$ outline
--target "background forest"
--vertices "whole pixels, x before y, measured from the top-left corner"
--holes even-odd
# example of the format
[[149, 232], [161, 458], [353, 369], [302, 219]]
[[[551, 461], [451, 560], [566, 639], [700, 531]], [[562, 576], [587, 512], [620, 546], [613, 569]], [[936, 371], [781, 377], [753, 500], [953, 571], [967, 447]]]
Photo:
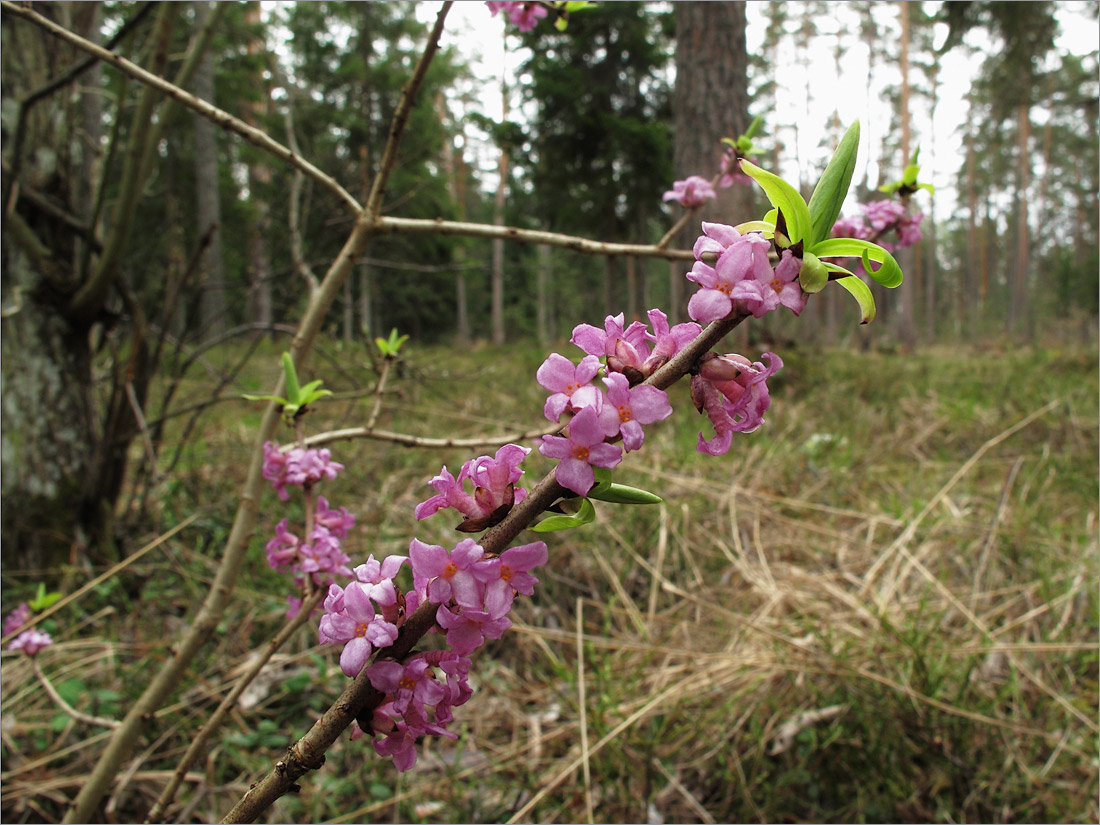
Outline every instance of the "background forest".
[[[462, 739], [431, 746], [414, 772], [399, 776], [363, 742], [340, 741], [325, 767], [269, 811], [270, 821], [766, 821], [1073, 821], [1097, 819], [1097, 324], [1100, 277], [1097, 2], [613, 3], [520, 33], [471, 2], [452, 18], [416, 98], [381, 210], [420, 228], [377, 235], [334, 297], [307, 374], [336, 392], [308, 420], [311, 433], [364, 424], [419, 436], [488, 438], [542, 427], [535, 369], [580, 324], [659, 307], [686, 321], [685, 262], [664, 257], [583, 255], [558, 243], [511, 243], [470, 228], [431, 232], [422, 222], [501, 225], [623, 244], [656, 244], [684, 211], [660, 198], [676, 178], [717, 173], [723, 137], [735, 137], [762, 115], [756, 162], [810, 192], [851, 119], [843, 94], [810, 96], [813, 73], [829, 63], [872, 99], [846, 215], [882, 193], [920, 147], [923, 240], [898, 254], [906, 282], [877, 296], [879, 318], [864, 327], [840, 290], [826, 289], [802, 314], [747, 323], [731, 334], [731, 350], [780, 352], [786, 362], [766, 427], [722, 460], [696, 456], [694, 422], [668, 423], [632, 483], [660, 492], [666, 503], [560, 535], [542, 584], [505, 640], [483, 651]], [[69, 595], [42, 622], [56, 642], [37, 659], [68, 703], [102, 720], [123, 717], [212, 588], [263, 412], [241, 394], [269, 392], [280, 374], [278, 360], [356, 221], [325, 176], [359, 202], [368, 201], [400, 99], [438, 9], [438, 3], [35, 3], [32, 10], [216, 105], [255, 133], [203, 117], [3, 8], [3, 233], [3, 612], [43, 591]], [[267, 568], [262, 547], [282, 513], [268, 491], [241, 578], [202, 651], [94, 816], [140, 822], [172, 773], [189, 739], [286, 613], [287, 581]], [[338, 694], [344, 678], [312, 629], [301, 629], [275, 657], [188, 774], [167, 821], [216, 821]], [[60, 821], [95, 765], [107, 733], [59, 709], [39, 688], [28, 659], [3, 653], [4, 821]], [[426, 529], [411, 517], [441, 462], [456, 469], [469, 452], [360, 440], [339, 445], [363, 556], [401, 552]], [[741, 223], [767, 211], [762, 191], [737, 184], [691, 218], [671, 246], [690, 250], [701, 220]], [[392, 364], [372, 342], [394, 329], [410, 338]], [[503, 29], [508, 68], [477, 56]], [[261, 139], [263, 132], [316, 169], [308, 175]]]

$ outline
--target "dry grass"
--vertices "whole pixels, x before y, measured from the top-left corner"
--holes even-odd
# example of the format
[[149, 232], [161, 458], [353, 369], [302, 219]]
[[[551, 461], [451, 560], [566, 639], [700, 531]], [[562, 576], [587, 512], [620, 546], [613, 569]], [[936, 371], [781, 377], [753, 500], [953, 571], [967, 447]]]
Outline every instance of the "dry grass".
[[[987, 361], [944, 351], [902, 356], [792, 358], [765, 427], [718, 460], [692, 452], [700, 419], [683, 412], [648, 434], [645, 452], [624, 462], [619, 479], [660, 492], [666, 503], [651, 508], [601, 508], [596, 525], [550, 536], [551, 558], [536, 596], [518, 605], [515, 630], [478, 654], [476, 697], [457, 714], [461, 740], [426, 742], [416, 771], [401, 777], [360, 743], [339, 742], [324, 769], [271, 811], [271, 821], [1024, 821], [1097, 821], [1097, 391], [1094, 353], [1039, 352]], [[157, 588], [93, 593], [56, 625], [63, 642], [42, 655], [55, 685], [77, 677], [87, 690], [74, 701], [84, 711], [110, 715], [94, 697], [112, 689], [124, 697], [158, 661], [176, 618], [168, 607], [200, 590], [211, 560], [195, 543], [173, 542], [171, 552], [145, 564]], [[249, 713], [237, 712], [180, 794], [180, 821], [215, 820], [335, 694], [342, 680], [331, 655], [305, 634], [270, 667], [269, 691]], [[530, 380], [541, 353], [484, 351], [417, 358], [386, 409], [391, 429], [460, 435], [536, 424], [541, 395]], [[236, 613], [129, 766], [108, 806], [119, 821], [140, 814], [155, 796], [195, 728], [278, 617], [282, 595], [258, 559], [243, 583]], [[103, 735], [56, 718], [23, 662], [4, 656], [4, 820], [55, 820], [89, 768]], [[350, 469], [330, 497], [352, 499], [365, 527], [353, 554], [400, 552], [414, 533], [426, 541], [445, 540], [449, 523], [413, 523], [410, 510], [443, 460], [453, 468], [468, 455], [422, 453], [357, 442], [338, 449]], [[232, 481], [211, 475], [207, 457], [245, 450], [248, 432], [211, 419], [181, 470], [180, 500], [211, 501]], [[355, 413], [334, 405], [315, 428], [355, 421]], [[188, 514], [183, 504], [162, 510], [167, 524]], [[203, 517], [216, 541], [219, 513]], [[533, 455], [532, 474], [547, 466]]]

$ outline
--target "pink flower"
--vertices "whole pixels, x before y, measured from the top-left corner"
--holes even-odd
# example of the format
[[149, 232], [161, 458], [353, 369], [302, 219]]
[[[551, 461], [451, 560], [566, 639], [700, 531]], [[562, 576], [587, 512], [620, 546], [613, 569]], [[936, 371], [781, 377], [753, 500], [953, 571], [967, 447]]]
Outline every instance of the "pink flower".
[[428, 660], [422, 656], [416, 656], [403, 664], [390, 660], [383, 660], [373, 663], [367, 671], [371, 684], [382, 693], [392, 695], [393, 710], [405, 716], [411, 703], [419, 716], [423, 716], [425, 705], [434, 706], [448, 695], [445, 686], [434, 679]]
[[[518, 468], [531, 449], [509, 443], [498, 449], [494, 457], [480, 456], [465, 463], [456, 480], [445, 467], [430, 483], [439, 493], [418, 505], [414, 512], [417, 519], [422, 520], [445, 508], [452, 507], [468, 517], [456, 528], [463, 532], [476, 532], [500, 522], [515, 503], [523, 500], [528, 493], [522, 488], [515, 488], [514, 483], [525, 473]], [[466, 492], [462, 484], [467, 478], [475, 484], [473, 496]]]
[[701, 227], [704, 235], [699, 236], [693, 247], [693, 254], [697, 260], [702, 260], [703, 254], [709, 254], [719, 255], [727, 250], [741, 235], [733, 226], [710, 222], [702, 222]]
[[486, 4], [489, 8], [492, 15], [496, 16], [498, 12], [503, 11], [507, 13], [512, 24], [517, 26], [521, 32], [528, 32], [536, 26], [539, 20], [547, 16], [548, 12], [546, 8], [539, 3], [533, 2], [517, 2], [506, 0], [487, 0]]
[[624, 314], [620, 312], [617, 316], [606, 316], [603, 331], [587, 324], [580, 324], [574, 328], [570, 341], [590, 355], [598, 357], [606, 356], [608, 370], [624, 373], [633, 378], [632, 372], [638, 374], [639, 382], [644, 377], [641, 373], [646, 359], [650, 351], [644, 325], [636, 321], [624, 330]]
[[719, 188], [729, 188], [735, 182], [744, 185], [752, 185], [752, 180], [742, 170], [740, 165], [742, 158], [731, 146], [726, 146], [723, 156], [721, 170], [722, 176], [719, 182]]
[[469, 654], [483, 643], [485, 638], [499, 639], [505, 630], [511, 627], [511, 622], [505, 617], [494, 617], [482, 610], [462, 608], [457, 614], [441, 604], [436, 615], [438, 624], [445, 629], [447, 643], [454, 652], [463, 655]]
[[773, 292], [770, 299], [761, 286], [772, 282], [773, 274], [768, 259], [769, 242], [756, 232], [736, 237], [725, 251], [720, 254], [714, 268], [698, 260], [686, 277], [702, 287], [689, 300], [688, 313], [697, 323], [706, 324], [728, 317], [733, 311], [751, 312], [758, 318], [768, 310], [763, 308], [771, 301], [778, 305]]
[[16, 632], [31, 620], [33, 614], [28, 604], [24, 602], [19, 605], [5, 620], [3, 626], [3, 635], [6, 636]]
[[483, 589], [472, 573], [473, 565], [484, 556], [484, 549], [472, 539], [463, 539], [450, 553], [442, 546], [425, 544], [414, 538], [411, 543], [409, 557], [414, 576], [415, 585], [419, 590], [424, 582], [428, 582], [427, 595], [432, 603], [447, 604], [453, 599], [460, 605], [480, 608], [483, 602]]
[[673, 413], [667, 394], [658, 388], [642, 384], [631, 389], [625, 376], [619, 373], [611, 373], [603, 382], [608, 386], [607, 399], [600, 416], [606, 436], [620, 434], [627, 452], [640, 448], [644, 440], [643, 426], [665, 419]]
[[589, 406], [599, 407], [601, 399], [600, 391], [589, 383], [597, 374], [601, 365], [598, 357], [587, 354], [576, 367], [570, 360], [553, 352], [539, 368], [536, 375], [538, 383], [552, 393], [544, 404], [544, 414], [550, 421], [559, 421], [562, 414], [567, 408], [576, 411]]
[[861, 218], [840, 218], [833, 226], [831, 234], [835, 237], [847, 237], [859, 239], [868, 239], [872, 235], [871, 230]]
[[543, 541], [508, 549], [498, 558], [483, 561], [474, 568], [473, 575], [486, 586], [484, 602], [485, 611], [494, 619], [504, 617], [511, 609], [515, 593], [532, 595], [538, 579], [527, 571], [546, 563], [548, 556], [547, 546]]
[[23, 632], [9, 643], [8, 650], [21, 650], [30, 657], [36, 656], [39, 651], [52, 644], [52, 639], [48, 633], [35, 629], [31, 629]]
[[338, 509], [331, 509], [325, 496], [319, 496], [317, 502], [314, 518], [314, 523], [327, 529], [340, 540], [344, 540], [355, 524], [355, 516], [351, 515], [343, 506]]
[[[357, 566], [354, 570], [354, 576], [367, 588], [368, 596], [387, 614], [386, 608], [396, 607], [398, 600], [398, 592], [392, 580], [409, 557], [398, 555], [387, 556], [380, 564], [371, 553], [366, 563]], [[386, 616], [387, 620], [394, 621], [396, 614], [394, 610], [394, 617]]]
[[653, 350], [642, 366], [643, 376], [648, 377], [701, 333], [701, 328], [697, 323], [687, 322], [675, 325], [670, 329], [666, 315], [660, 309], [652, 309], [647, 312], [654, 333], [646, 333], [646, 337], [654, 343]]
[[327, 448], [315, 449], [305, 449], [296, 447], [288, 452], [285, 478], [288, 485], [310, 486], [324, 479], [334, 479], [345, 466], [331, 460], [331, 453]]
[[336, 584], [331, 585], [324, 603], [326, 614], [321, 618], [318, 631], [320, 642], [324, 644], [345, 644], [340, 656], [341, 671], [350, 678], [357, 676], [370, 657], [375, 647], [382, 648], [392, 645], [398, 634], [397, 627], [376, 614], [365, 586], [359, 582], [352, 582], [343, 590]]
[[280, 500], [287, 500], [290, 494], [285, 490], [286, 480], [286, 473], [287, 455], [281, 451], [276, 443], [268, 441], [264, 445], [264, 460], [262, 470], [263, 477], [271, 482]]
[[275, 537], [266, 544], [266, 552], [269, 565], [273, 570], [281, 570], [293, 565], [297, 561], [300, 542], [299, 538], [288, 531], [288, 519], [284, 518], [276, 527]]
[[343, 550], [339, 538], [323, 526], [316, 526], [310, 536], [310, 543], [298, 545], [300, 563], [297, 568], [303, 573], [311, 574], [318, 585], [326, 585], [334, 574], [351, 578], [352, 572], [348, 565], [350, 559]]
[[671, 190], [665, 192], [662, 197], [663, 201], [676, 201], [686, 208], [695, 208], [703, 205], [706, 200], [715, 198], [716, 194], [709, 181], [702, 177], [693, 175], [683, 180], [675, 181]]
[[803, 261], [788, 250], [784, 250], [779, 263], [774, 270], [774, 277], [768, 287], [777, 295], [779, 304], [786, 306], [798, 317], [805, 307], [809, 296], [803, 292], [799, 280], [799, 273]]
[[899, 202], [887, 199], [883, 199], [860, 205], [866, 219], [874, 232], [881, 232], [901, 220], [905, 212], [905, 207]]
[[782, 360], [776, 355], [766, 351], [767, 366], [760, 362], [750, 363], [744, 356], [736, 355], [703, 357], [698, 375], [693, 376], [691, 383], [692, 398], [700, 412], [705, 412], [714, 427], [716, 437], [708, 442], [700, 433], [697, 446], [698, 451], [714, 455], [723, 455], [729, 450], [734, 432], [752, 432], [764, 423], [763, 414], [771, 404], [766, 380], [783, 366]]
[[595, 407], [586, 407], [574, 416], [569, 425], [568, 437], [544, 436], [539, 451], [545, 457], [561, 459], [555, 470], [555, 477], [559, 484], [581, 496], [585, 496], [594, 484], [593, 466], [612, 468], [621, 463], [621, 452], [617, 446], [604, 443], [605, 434]]

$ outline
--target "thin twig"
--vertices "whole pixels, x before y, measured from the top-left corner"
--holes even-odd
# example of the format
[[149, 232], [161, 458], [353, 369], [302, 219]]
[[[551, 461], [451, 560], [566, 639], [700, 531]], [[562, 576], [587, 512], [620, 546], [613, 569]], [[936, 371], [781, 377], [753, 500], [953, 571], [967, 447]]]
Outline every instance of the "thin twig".
[[386, 382], [394, 359], [386, 356], [383, 360], [381, 371], [375, 390], [375, 399], [373, 407], [368, 419], [365, 429], [369, 431], [373, 430], [380, 414], [383, 400], [383, 395]]
[[116, 720], [92, 716], [81, 712], [71, 707], [57, 691], [42, 671], [36, 656], [32, 661], [33, 670], [35, 675], [52, 701], [67, 715], [79, 722], [100, 727], [117, 728], [120, 723]]
[[594, 821], [593, 814], [590, 766], [590, 758], [587, 730], [586, 692], [584, 665], [583, 624], [583, 600], [580, 596], [576, 598], [576, 642], [579, 724], [581, 739], [582, 770], [584, 782], [586, 815], [588, 823], [592, 825]]
[[495, 436], [488, 435], [466, 438], [435, 438], [412, 435], [381, 430], [366, 426], [349, 428], [320, 433], [306, 438], [304, 444], [311, 447], [345, 440], [366, 439], [385, 441], [409, 447], [433, 449], [475, 448], [501, 446], [505, 444], [527, 441], [560, 432], [563, 425], [555, 423], [543, 428], [518, 433]]
[[232, 690], [225, 697], [195, 737], [177, 766], [172, 778], [162, 791], [156, 802], [145, 818], [145, 823], [161, 821], [167, 807], [172, 801], [187, 772], [199, 755], [205, 751], [206, 743], [244, 691], [256, 677], [274, 654], [310, 617], [314, 609], [326, 593], [324, 589], [318, 588], [315, 592], [304, 599], [296, 616], [287, 622], [275, 637], [270, 640], [264, 650], [241, 676]]
[[612, 256], [629, 256], [675, 260], [694, 260], [694, 254], [689, 250], [663, 249], [655, 245], [643, 245], [600, 242], [557, 233], [513, 227], [450, 221], [403, 218], [388, 216], [379, 216], [374, 222], [375, 232], [380, 235], [391, 234], [420, 234], [453, 235], [509, 240], [565, 248], [584, 254]]

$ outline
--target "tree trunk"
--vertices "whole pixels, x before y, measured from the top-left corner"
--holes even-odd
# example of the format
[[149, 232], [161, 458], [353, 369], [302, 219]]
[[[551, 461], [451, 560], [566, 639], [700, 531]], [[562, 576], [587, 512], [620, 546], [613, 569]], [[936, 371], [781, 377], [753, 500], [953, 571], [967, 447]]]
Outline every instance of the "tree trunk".
[[1011, 269], [1012, 278], [1010, 287], [1009, 306], [1006, 321], [1006, 333], [1011, 335], [1016, 333], [1027, 307], [1028, 277], [1030, 250], [1030, 242], [1028, 226], [1028, 192], [1030, 169], [1028, 146], [1030, 135], [1030, 106], [1023, 104], [1017, 107], [1017, 140], [1015, 261]]
[[[201, 324], [204, 336], [216, 337], [226, 329], [226, 292], [223, 265], [216, 126], [206, 118], [194, 113], [193, 118], [196, 187], [196, 214], [197, 234], [200, 238], [213, 226], [217, 227], [203, 253], [201, 265], [202, 279]], [[212, 104], [216, 104], [213, 59], [208, 50], [195, 73], [192, 88], [196, 96]], [[196, 27], [204, 26], [212, 11], [212, 4], [207, 0], [197, 0], [194, 4]]]
[[[272, 171], [267, 159], [262, 153], [255, 153], [253, 162], [248, 164], [250, 218], [247, 227], [248, 297], [247, 302], [249, 319], [254, 323], [269, 325], [273, 322], [271, 261], [268, 249], [271, 222], [270, 207], [266, 194], [270, 190]], [[268, 101], [266, 93], [263, 98], [247, 105], [244, 114], [246, 122], [254, 127], [260, 125], [268, 113]], [[246, 25], [258, 27], [262, 21], [260, 2], [247, 3], [244, 16]], [[263, 38], [258, 36], [249, 40], [248, 53], [253, 56], [261, 54], [265, 48]], [[258, 72], [255, 81], [262, 86], [266, 85]]]
[[[503, 240], [498, 238], [492, 241], [491, 277], [491, 339], [494, 345], [503, 345], [505, 341], [505, 332], [503, 312], [504, 248]], [[508, 169], [508, 160], [506, 150], [502, 146], [498, 167], [499, 181], [494, 201], [494, 225], [504, 226], [504, 214]], [[508, 110], [507, 84], [502, 80], [502, 118], [506, 118]]]
[[[723, 152], [721, 138], [740, 136], [749, 126], [748, 109], [746, 22], [746, 2], [698, 2], [692, 0], [673, 4], [676, 39], [676, 83], [672, 106], [674, 123], [674, 175], [677, 180], [696, 174], [711, 180], [719, 170]], [[717, 194], [685, 227], [676, 243], [689, 250], [700, 233], [700, 222], [704, 220], [732, 224], [755, 218], [753, 188], [736, 184]], [[670, 266], [670, 321], [675, 322], [686, 317], [684, 276], [690, 266], [673, 262]], [[742, 324], [736, 332], [736, 340], [742, 348], [747, 341], [749, 324]]]

